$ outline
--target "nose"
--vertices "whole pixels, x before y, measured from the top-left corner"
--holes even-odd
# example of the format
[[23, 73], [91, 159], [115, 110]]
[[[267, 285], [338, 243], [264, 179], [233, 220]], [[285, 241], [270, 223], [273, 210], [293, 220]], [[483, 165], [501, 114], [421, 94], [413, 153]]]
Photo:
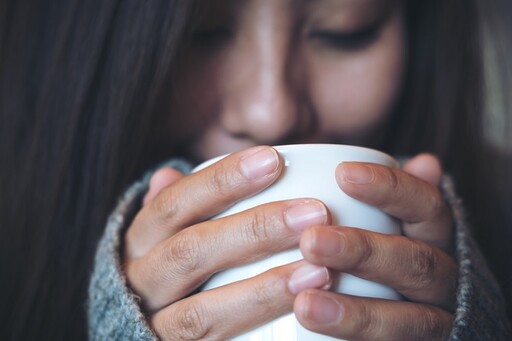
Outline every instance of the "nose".
[[287, 32], [281, 28], [277, 28], [270, 24], [267, 16], [266, 25], [259, 25], [244, 36], [238, 37], [230, 51], [223, 71], [222, 90], [223, 94], [220, 105], [220, 124], [225, 131], [232, 135], [250, 139], [256, 143], [267, 144], [274, 144], [289, 140], [291, 135], [296, 135], [305, 128], [307, 115], [306, 110], [307, 106], [301, 94], [300, 82], [293, 75], [294, 68], [289, 49], [290, 42], [286, 35], [278, 32]]

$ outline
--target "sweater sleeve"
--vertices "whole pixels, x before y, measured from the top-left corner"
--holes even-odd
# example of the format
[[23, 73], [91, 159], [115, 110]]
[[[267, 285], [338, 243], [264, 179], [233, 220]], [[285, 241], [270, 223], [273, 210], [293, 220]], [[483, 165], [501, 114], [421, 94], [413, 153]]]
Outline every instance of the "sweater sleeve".
[[[108, 220], [105, 232], [99, 243], [95, 258], [94, 266], [89, 286], [88, 317], [89, 340], [136, 340], [153, 341], [158, 339], [150, 327], [140, 308], [139, 299], [129, 288], [121, 266], [121, 246], [123, 234], [140, 207], [142, 198], [149, 186], [149, 181], [153, 172], [148, 172], [141, 181], [134, 183], [124, 194]], [[185, 173], [190, 172], [190, 166], [185, 162], [178, 160], [174, 160], [163, 165], [178, 169]]]
[[[142, 312], [139, 303], [140, 299], [129, 289], [121, 267], [121, 244], [123, 233], [140, 207], [140, 201], [148, 189], [151, 172], [142, 180], [132, 185], [124, 194], [108, 221], [106, 229], [98, 247], [89, 288], [88, 320], [89, 326], [89, 339], [94, 340], [158, 340]], [[505, 312], [503, 296], [498, 285], [471, 235], [460, 200], [455, 193], [453, 183], [449, 177], [444, 177], [441, 186], [444, 196], [453, 213], [455, 224], [456, 256], [459, 268], [457, 295], [457, 304], [454, 323], [450, 340], [510, 340], [511, 335]], [[191, 168], [180, 163], [171, 162], [167, 164], [186, 172]]]
[[461, 201], [455, 193], [453, 182], [449, 177], [445, 176], [442, 181], [441, 187], [444, 197], [451, 209], [455, 223], [456, 258], [459, 268], [457, 294], [457, 305], [455, 313], [455, 318], [450, 340], [510, 340], [512, 336], [505, 311], [504, 298], [497, 282], [487, 265], [485, 260], [471, 234]]

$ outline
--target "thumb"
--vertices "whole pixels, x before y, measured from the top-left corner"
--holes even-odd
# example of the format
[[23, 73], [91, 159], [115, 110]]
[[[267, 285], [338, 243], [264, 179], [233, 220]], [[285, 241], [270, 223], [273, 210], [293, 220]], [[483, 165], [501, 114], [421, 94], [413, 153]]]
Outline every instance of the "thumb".
[[442, 169], [441, 164], [439, 160], [434, 154], [423, 153], [416, 156], [410, 160], [405, 163], [403, 170], [431, 184], [436, 187], [440, 184], [442, 173]]
[[150, 180], [149, 189], [145, 196], [143, 200], [143, 205], [145, 205], [155, 198], [159, 193], [162, 189], [168, 186], [183, 176], [183, 174], [177, 170], [169, 167], [163, 167], [155, 172], [152, 176]]

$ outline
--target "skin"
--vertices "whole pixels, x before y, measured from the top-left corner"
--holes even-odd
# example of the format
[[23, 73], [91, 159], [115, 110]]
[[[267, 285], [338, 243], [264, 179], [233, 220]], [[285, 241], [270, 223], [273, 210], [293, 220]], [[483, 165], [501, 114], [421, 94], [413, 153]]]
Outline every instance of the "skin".
[[[284, 169], [278, 153], [267, 144], [321, 142], [369, 144], [382, 128], [399, 92], [405, 61], [401, 3], [393, 1], [365, 0], [321, 0], [312, 2], [285, 0], [216, 1], [220, 6], [208, 9], [209, 17], [198, 22], [197, 31], [180, 65], [177, 93], [169, 110], [184, 113], [167, 125], [166, 135], [172, 137], [168, 144], [184, 143], [190, 146], [189, 156], [200, 160], [230, 152], [234, 153], [202, 171], [186, 176], [168, 167], [155, 172], [142, 208], [128, 230], [125, 239], [124, 269], [130, 286], [141, 298], [147, 317], [158, 336], [165, 340], [227, 339], [292, 311], [307, 329], [345, 339], [385, 340], [394, 339], [446, 339], [452, 328], [457, 267], [452, 257], [452, 218], [437, 188], [443, 170], [434, 155], [421, 154], [413, 158], [400, 170], [374, 164], [350, 162], [341, 163], [334, 172], [340, 191], [377, 207], [402, 221], [403, 236], [390, 236], [331, 224], [328, 207], [313, 198], [300, 198], [266, 204], [222, 219], [207, 220], [234, 203], [271, 185]], [[193, 292], [211, 275], [224, 269], [256, 260], [286, 249], [300, 247], [304, 260], [270, 270], [253, 278], [203, 292]], [[399, 302], [349, 296], [327, 291], [335, 272], [345, 272], [393, 287], [407, 299]], [[354, 42], [354, 33], [369, 27], [377, 27], [372, 34]]]

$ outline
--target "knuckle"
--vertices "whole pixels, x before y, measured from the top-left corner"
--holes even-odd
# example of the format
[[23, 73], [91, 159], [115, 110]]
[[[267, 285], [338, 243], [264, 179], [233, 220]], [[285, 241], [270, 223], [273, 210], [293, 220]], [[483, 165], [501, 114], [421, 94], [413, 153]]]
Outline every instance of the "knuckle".
[[270, 238], [270, 228], [276, 224], [276, 220], [273, 216], [268, 214], [263, 210], [256, 210], [250, 217], [244, 221], [244, 225], [242, 229], [239, 229], [242, 239], [250, 243], [257, 243], [266, 240]]
[[210, 180], [205, 183], [206, 191], [215, 195], [222, 198], [226, 197], [229, 192], [230, 185], [233, 181], [234, 178], [231, 173], [221, 168], [221, 169], [214, 167], [210, 173]]
[[148, 256], [149, 260], [146, 262], [146, 266], [143, 267], [143, 272], [141, 277], [146, 281], [150, 288], [157, 288], [169, 281], [168, 268], [168, 263], [161, 261], [161, 254], [149, 254]]
[[368, 306], [366, 305], [362, 305], [358, 314], [356, 324], [352, 330], [364, 339], [374, 339], [377, 335], [381, 335], [381, 331], [383, 331], [385, 323], [384, 324], [383, 318]]
[[151, 215], [159, 219], [160, 224], [157, 224], [157, 226], [166, 226], [170, 220], [174, 218], [180, 210], [176, 203], [180, 202], [177, 200], [175, 191], [168, 190], [164, 192], [164, 195], [157, 196], [156, 200], [151, 201], [151, 206], [156, 213]]
[[188, 231], [176, 235], [163, 253], [164, 261], [163, 259], [164, 264], [171, 264], [174, 268], [172, 272], [182, 274], [189, 274], [201, 268], [202, 262], [202, 249], [198, 240], [194, 233]]
[[205, 339], [210, 332], [210, 329], [205, 320], [205, 310], [202, 305], [194, 301], [184, 303], [179, 305], [181, 306], [170, 314], [170, 321], [163, 326], [165, 335], [167, 335], [170, 340], [198, 340]]
[[430, 287], [435, 278], [435, 274], [437, 266], [437, 258], [432, 248], [418, 241], [413, 241], [410, 260], [410, 270], [408, 274], [409, 278], [409, 285], [416, 289], [421, 289]]
[[273, 311], [277, 309], [278, 301], [276, 301], [276, 297], [280, 297], [283, 298], [283, 295], [278, 294], [285, 292], [286, 284], [286, 279], [282, 276], [276, 275], [274, 270], [270, 270], [267, 274], [270, 274], [266, 281], [260, 283], [255, 285], [254, 290], [254, 304], [260, 307], [264, 308], [265, 311]]
[[375, 247], [374, 243], [369, 234], [363, 233], [356, 233], [357, 238], [352, 238], [353, 241], [358, 240], [358, 242], [353, 244], [358, 245], [355, 253], [352, 253], [356, 255], [356, 262], [355, 266], [364, 267], [372, 266], [377, 262], [379, 262], [378, 257], [378, 252], [375, 252]]
[[444, 320], [435, 310], [428, 308], [424, 306], [418, 306], [420, 319], [417, 319], [418, 323], [416, 326], [417, 330], [415, 331], [416, 335], [423, 335], [428, 336], [430, 340], [443, 340], [448, 339], [449, 333], [450, 328], [448, 328]]

